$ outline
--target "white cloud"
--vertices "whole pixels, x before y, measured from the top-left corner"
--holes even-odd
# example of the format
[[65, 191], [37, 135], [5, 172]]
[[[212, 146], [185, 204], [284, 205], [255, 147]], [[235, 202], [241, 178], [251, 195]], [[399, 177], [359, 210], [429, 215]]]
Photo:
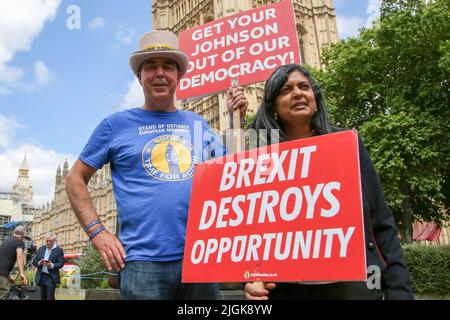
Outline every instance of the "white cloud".
[[22, 70], [18, 68], [0, 64], [0, 82], [6, 83], [12, 85], [19, 82], [23, 77], [24, 74]]
[[369, 0], [368, 2], [368, 6], [366, 11], [369, 16], [366, 21], [365, 27], [370, 28], [375, 20], [380, 16], [380, 12], [381, 0]]
[[122, 108], [128, 108], [140, 106], [144, 105], [145, 99], [142, 87], [139, 82], [137, 78], [136, 78], [132, 81], [128, 81], [127, 84], [127, 91], [122, 100], [120, 104], [121, 109]]
[[368, 0], [366, 11], [369, 17], [365, 18], [358, 16], [347, 17], [341, 16], [337, 16], [337, 26], [339, 35], [342, 40], [349, 37], [355, 37], [359, 35], [360, 29], [365, 28], [370, 28], [375, 20], [379, 18], [380, 12], [381, 0]]
[[53, 20], [56, 14], [57, 9], [62, 0], [23, 0], [19, 1], [13, 0], [2, 0], [0, 3], [0, 64], [10, 61], [16, 51], [29, 50], [33, 41], [37, 38], [47, 20]]
[[37, 87], [41, 87], [47, 84], [51, 79], [51, 75], [49, 70], [43, 62], [39, 60], [40, 61], [36, 61], [34, 68], [35, 79], [35, 83]]
[[132, 41], [136, 32], [136, 30], [132, 29], [124, 30], [121, 25], [119, 27], [116, 33], [116, 37], [119, 42], [119, 45], [123, 44], [124, 45], [129, 45]]
[[0, 85], [0, 96], [9, 94], [11, 91], [4, 87], [1, 87]]
[[349, 37], [354, 37], [358, 35], [359, 33], [359, 29], [363, 27], [364, 25], [364, 19], [358, 16], [349, 17], [337, 16], [337, 25], [338, 33], [341, 39], [345, 39]]
[[19, 90], [28, 93], [36, 91], [48, 84], [53, 78], [53, 75], [44, 62], [38, 59], [34, 64], [33, 79], [31, 76], [25, 77], [23, 70], [5, 65], [3, 66], [0, 65], [0, 74], [2, 70], [6, 71], [0, 76], [0, 95], [5, 95], [15, 90]]
[[93, 30], [101, 28], [105, 26], [106, 24], [106, 22], [104, 18], [102, 17], [97, 17], [95, 18], [89, 22], [89, 26], [91, 30]]
[[77, 158], [75, 155], [59, 153], [53, 150], [30, 144], [23, 144], [18, 147], [9, 149], [0, 153], [0, 168], [3, 168], [0, 172], [0, 190], [9, 192], [17, 179], [19, 169], [23, 161], [24, 155], [26, 151], [29, 170], [30, 181], [32, 185], [34, 194], [33, 201], [34, 206], [40, 206], [44, 203], [53, 199], [55, 184], [55, 175], [58, 164], [63, 165], [65, 159], [67, 159], [70, 167]]
[[27, 153], [27, 161], [29, 169], [30, 180], [33, 188], [34, 195], [33, 202], [35, 206], [39, 206], [44, 202], [52, 200], [55, 186], [55, 178], [56, 170], [59, 164], [63, 165], [65, 158], [69, 163], [70, 167], [78, 157], [70, 154], [60, 153], [53, 150], [40, 146], [35, 143], [20, 143], [14, 139], [16, 130], [24, 127], [12, 117], [7, 117], [1, 114], [0, 115], [0, 191], [9, 192], [13, 186], [17, 179], [19, 169], [23, 161], [24, 154]]
[[0, 64], [0, 96], [5, 95], [11, 93], [11, 88], [12, 88], [18, 85], [23, 77], [23, 72], [21, 69]]
[[0, 0], [0, 94], [6, 94], [17, 88], [16, 83], [22, 79], [24, 74], [21, 68], [6, 65], [12, 60], [15, 53], [21, 51], [30, 50], [32, 43], [39, 35], [43, 28], [45, 23], [54, 19], [61, 0]]
[[[23, 128], [23, 126], [17, 122], [14, 118], [9, 118], [1, 114], [0, 115], [0, 148], [4, 148], [10, 146], [14, 138], [16, 129], [21, 128]], [[3, 167], [0, 166], [0, 167], [3, 171]]]

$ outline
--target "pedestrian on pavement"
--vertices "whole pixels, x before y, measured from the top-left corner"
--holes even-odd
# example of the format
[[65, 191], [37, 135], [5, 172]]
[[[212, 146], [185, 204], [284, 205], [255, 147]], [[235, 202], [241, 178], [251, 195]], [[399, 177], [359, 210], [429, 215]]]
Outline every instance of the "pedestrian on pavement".
[[50, 231], [46, 236], [45, 241], [47, 243], [39, 248], [33, 261], [33, 265], [38, 268], [36, 273], [35, 282], [41, 289], [41, 300], [55, 300], [56, 285], [60, 283], [60, 277], [59, 270], [64, 266], [64, 254], [63, 250], [56, 242], [56, 235]]
[[23, 240], [25, 236], [25, 230], [23, 226], [17, 226], [14, 231], [12, 236], [6, 239], [0, 246], [0, 299], [6, 299], [8, 296], [10, 288], [10, 282], [13, 282], [14, 280], [10, 275], [10, 273], [14, 267], [17, 261], [20, 277], [24, 286], [28, 285], [28, 281], [25, 274], [24, 261], [24, 252], [25, 244]]

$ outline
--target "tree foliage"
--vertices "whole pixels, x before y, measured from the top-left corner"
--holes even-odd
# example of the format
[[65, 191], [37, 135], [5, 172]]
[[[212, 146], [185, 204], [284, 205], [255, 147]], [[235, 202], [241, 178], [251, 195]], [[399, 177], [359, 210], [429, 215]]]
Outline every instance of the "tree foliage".
[[441, 222], [447, 218], [449, 201], [450, 133], [449, 84], [450, 64], [450, 2], [446, 0], [383, 0], [381, 7], [381, 17], [373, 27], [361, 31], [360, 36], [342, 41], [326, 50], [323, 57], [325, 69], [316, 74], [325, 92], [330, 110], [330, 116], [336, 125], [344, 127], [354, 127], [359, 130], [370, 152], [383, 184], [387, 199], [401, 227], [408, 229], [411, 237], [411, 218]]
[[[88, 275], [97, 273], [101, 272], [105, 270], [102, 263], [101, 257], [97, 250], [90, 244], [84, 248], [82, 256], [78, 264], [80, 268], [81, 275]], [[83, 289], [101, 287], [104, 280], [99, 279], [103, 278], [107, 279], [107, 277], [98, 274], [82, 279], [81, 285]]]

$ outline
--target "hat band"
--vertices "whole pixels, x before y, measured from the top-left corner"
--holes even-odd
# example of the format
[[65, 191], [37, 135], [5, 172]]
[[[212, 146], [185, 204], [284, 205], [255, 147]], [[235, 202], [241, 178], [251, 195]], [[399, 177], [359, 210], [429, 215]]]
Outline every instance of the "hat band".
[[167, 49], [176, 50], [176, 48], [166, 44], [153, 44], [155, 45], [151, 45], [146, 47], [141, 51], [151, 51], [156, 50]]

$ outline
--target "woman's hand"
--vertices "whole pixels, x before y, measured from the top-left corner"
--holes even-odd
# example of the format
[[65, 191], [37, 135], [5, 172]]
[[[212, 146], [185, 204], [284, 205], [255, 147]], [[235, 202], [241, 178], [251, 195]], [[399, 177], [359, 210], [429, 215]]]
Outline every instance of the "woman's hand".
[[267, 282], [269, 283], [264, 283], [264, 288], [260, 288], [258, 284], [254, 283], [247, 283], [244, 288], [245, 295], [245, 299], [248, 300], [268, 300], [269, 289], [270, 290], [274, 289], [276, 287], [276, 283], [271, 283]]

